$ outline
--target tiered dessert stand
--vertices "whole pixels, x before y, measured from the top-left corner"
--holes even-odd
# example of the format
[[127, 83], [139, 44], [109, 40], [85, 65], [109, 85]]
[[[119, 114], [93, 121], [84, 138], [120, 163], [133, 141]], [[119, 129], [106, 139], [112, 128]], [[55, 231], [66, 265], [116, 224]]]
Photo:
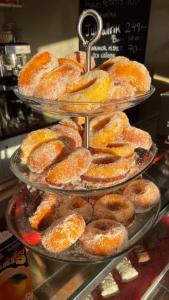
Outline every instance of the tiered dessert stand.
[[[20, 150], [18, 149], [11, 158], [11, 168], [13, 172], [20, 180], [26, 184], [21, 188], [20, 192], [15, 195], [8, 206], [7, 215], [7, 223], [12, 233], [28, 248], [48, 258], [71, 263], [97, 263], [109, 260], [125, 252], [132, 247], [137, 241], [141, 239], [144, 235], [151, 227], [157, 219], [160, 208], [160, 202], [147, 211], [136, 215], [134, 220], [128, 228], [129, 238], [128, 244], [119, 252], [112, 256], [106, 257], [93, 256], [85, 253], [78, 242], [70, 248], [58, 254], [47, 251], [41, 244], [40, 237], [42, 232], [33, 230], [30, 225], [28, 220], [35, 210], [43, 191], [47, 191], [64, 195], [79, 195], [87, 198], [105, 194], [117, 190], [142, 174], [151, 164], [156, 154], [157, 149], [154, 143], [149, 151], [141, 149], [137, 149], [137, 162], [138, 170], [127, 178], [109, 186], [101, 188], [84, 188], [75, 187], [69, 189], [65, 187], [61, 188], [47, 185], [30, 179], [29, 175], [29, 171], [25, 165], [23, 165], [20, 159]], [[17, 96], [30, 106], [36, 109], [55, 114], [60, 114], [74, 116], [85, 116], [85, 129], [84, 146], [88, 148], [89, 144], [89, 137], [90, 133], [89, 124], [90, 117], [103, 113], [118, 110], [123, 110], [137, 105], [151, 96], [155, 90], [152, 85], [150, 90], [144, 95], [129, 99], [122, 99], [114, 103], [109, 101], [102, 103], [87, 103], [83, 100], [79, 103], [74, 103], [56, 102], [47, 100], [24, 96], [16, 89]], [[87, 72], [90, 70], [91, 50], [92, 45], [98, 40], [101, 35], [102, 29], [102, 20], [98, 13], [92, 10], [87, 10], [81, 14], [78, 25], [78, 34], [86, 48], [87, 60]], [[95, 36], [88, 43], [84, 38], [82, 34], [82, 24], [85, 17], [90, 15], [95, 18], [98, 30]]]

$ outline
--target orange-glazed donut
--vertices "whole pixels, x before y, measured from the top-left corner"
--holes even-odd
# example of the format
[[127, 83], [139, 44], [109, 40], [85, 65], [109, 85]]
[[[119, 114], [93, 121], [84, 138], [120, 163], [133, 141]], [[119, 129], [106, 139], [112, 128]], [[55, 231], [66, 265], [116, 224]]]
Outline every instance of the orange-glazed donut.
[[139, 94], [144, 93], [150, 89], [151, 79], [151, 78], [147, 69], [144, 65], [138, 62], [134, 61], [122, 61], [120, 62], [116, 62], [108, 71], [114, 83], [117, 82], [122, 84], [125, 83], [130, 85], [134, 88], [135, 94]]
[[85, 231], [81, 237], [80, 238], [80, 242], [85, 252], [95, 255], [102, 256], [107, 256], [112, 255], [117, 253], [124, 248], [127, 243], [128, 239], [128, 234], [126, 229], [122, 224], [112, 220], [108, 219], [102, 219], [91, 222], [87, 225]]
[[40, 173], [41, 173], [44, 171], [60, 158], [63, 153], [64, 153], [65, 147], [63, 143], [61, 141], [57, 140], [51, 140], [51, 141], [44, 143], [43, 143], [35, 148], [31, 153], [28, 158], [28, 160], [27, 165], [31, 172]]
[[93, 209], [91, 204], [82, 198], [78, 196], [71, 196], [69, 197], [65, 197], [61, 203], [60, 205], [59, 212], [59, 213], [61, 217], [65, 215], [66, 213], [71, 212], [76, 212], [81, 215], [84, 219], [86, 223], [89, 223], [91, 221], [93, 212]]
[[91, 147], [91, 152], [94, 153], [102, 153], [111, 154], [113, 155], [122, 157], [127, 158], [131, 157], [134, 153], [134, 147], [131, 145], [127, 143], [119, 142], [114, 142], [110, 144], [109, 143], [106, 147], [92, 148]]
[[152, 145], [152, 141], [151, 137], [149, 133], [143, 130], [139, 129], [135, 127], [129, 126], [131, 127], [125, 127], [123, 131], [122, 140], [130, 144], [135, 148], [142, 148], [148, 150], [150, 149]]
[[58, 220], [46, 230], [42, 237], [42, 241], [41, 241], [44, 248], [51, 252], [58, 253], [63, 251], [68, 248], [76, 242], [80, 237], [83, 233], [85, 229], [85, 222], [82, 216], [76, 213], [73, 213]]
[[103, 116], [99, 116], [92, 119], [90, 123], [91, 134], [90, 141], [90, 146], [93, 147], [103, 147], [113, 142], [113, 140], [122, 134], [123, 130], [129, 123], [128, 119], [125, 113], [121, 112], [116, 112], [112, 114], [104, 114]]
[[[86, 70], [86, 52], [82, 51], [76, 51], [64, 57], [70, 59], [71, 59], [81, 64], [85, 72]], [[95, 67], [95, 61], [93, 57], [91, 57], [91, 69], [94, 69]]]
[[34, 96], [38, 98], [52, 100], [57, 100], [57, 99], [65, 90], [67, 85], [75, 81], [79, 78], [81, 73], [80, 72], [79, 68], [77, 66], [76, 68], [70, 64], [66, 64], [68, 65], [62, 65], [49, 72], [44, 74], [41, 78], [39, 82], [34, 91]]
[[79, 180], [80, 176], [84, 174], [89, 167], [91, 163], [92, 159], [92, 157], [89, 150], [86, 149], [82, 147], [75, 150], [64, 159], [49, 170], [46, 180], [49, 184], [54, 185], [67, 184], [65, 183], [73, 182], [77, 180]]
[[75, 129], [69, 126], [70, 127], [60, 124], [57, 125], [52, 128], [52, 129], [55, 133], [58, 139], [62, 141], [67, 147], [68, 149], [72, 150], [78, 147], [81, 147], [82, 145], [82, 138], [79, 132]]
[[45, 192], [42, 198], [41, 202], [34, 213], [29, 219], [30, 224], [32, 228], [36, 229], [40, 229], [49, 226], [54, 220], [57, 216], [58, 204], [58, 198], [56, 194]]
[[90, 108], [91, 109], [99, 107], [99, 103], [104, 102], [108, 99], [108, 95], [111, 82], [109, 74], [107, 72], [100, 70], [95, 70], [87, 73], [83, 75], [78, 79], [80, 80], [75, 81], [67, 86], [65, 93], [60, 96], [58, 100], [58, 101], [63, 102], [68, 102], [71, 104], [69, 105], [65, 105], [65, 109], [69, 111], [71, 111], [75, 110], [75, 112], [80, 111], [85, 111], [83, 112], [90, 111]]
[[102, 197], [98, 200], [97, 201], [94, 207], [94, 217], [97, 219], [103, 218], [107, 219], [111, 219], [124, 224], [125, 225], [129, 225], [133, 219], [135, 213], [134, 206], [131, 201], [126, 201], [126, 199], [123, 195], [117, 194], [109, 194]]
[[28, 158], [33, 149], [34, 149], [41, 144], [45, 142], [51, 141], [52, 140], [57, 138], [56, 134], [53, 130], [47, 129], [38, 129], [40, 130], [33, 131], [27, 135], [25, 139], [22, 142], [20, 147], [21, 153], [21, 158], [22, 162], [26, 164], [28, 160]]
[[140, 213], [145, 211], [149, 209], [154, 205], [159, 202], [160, 198], [160, 193], [158, 187], [152, 182], [148, 180], [142, 179], [138, 179], [133, 182], [129, 183], [126, 188], [125, 188], [123, 193], [125, 197], [133, 203], [135, 207], [136, 212]]
[[18, 79], [18, 84], [20, 92], [25, 95], [29, 96], [33, 96], [34, 90], [40, 79], [45, 73], [50, 71], [56, 67], [58, 63], [56, 58], [49, 53], [50, 52], [45, 51], [37, 54], [34, 56], [32, 58], [23, 68], [19, 74]]
[[60, 125], [64, 125], [65, 126], [73, 129], [77, 131], [81, 134], [83, 130], [82, 126], [76, 122], [71, 119], [69, 119], [65, 118], [67, 119], [62, 119], [59, 123]]
[[115, 156], [107, 154], [95, 154], [94, 156], [93, 154], [93, 159], [91, 164], [87, 170], [82, 177], [89, 184], [93, 182], [95, 183], [104, 182], [104, 183], [109, 182], [111, 183], [113, 180], [124, 178], [128, 173], [130, 169], [131, 163], [132, 165], [132, 160], [118, 157], [119, 156]]
[[102, 64], [98, 66], [98, 69], [105, 70], [103, 71], [111, 72], [111, 70], [115, 63], [124, 63], [129, 62], [129, 59], [127, 57], [121, 56], [118, 56], [111, 58], [107, 60]]
[[69, 58], [58, 58], [58, 61], [59, 65], [70, 65], [76, 67], [74, 68], [78, 68], [81, 73], [84, 73], [85, 71], [84, 67], [77, 61]]

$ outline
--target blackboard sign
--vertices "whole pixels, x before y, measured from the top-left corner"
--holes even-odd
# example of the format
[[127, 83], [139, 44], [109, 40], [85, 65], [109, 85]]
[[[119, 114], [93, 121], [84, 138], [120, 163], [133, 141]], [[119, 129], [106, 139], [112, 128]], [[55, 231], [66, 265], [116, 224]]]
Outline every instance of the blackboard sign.
[[[94, 9], [102, 16], [103, 20], [103, 29], [102, 36], [95, 46], [93, 46], [92, 50], [92, 54], [96, 61], [97, 65], [106, 60], [112, 57], [119, 55], [123, 55], [128, 57], [133, 60], [144, 62], [145, 56], [146, 44], [151, 0], [80, 0], [80, 13], [85, 9]], [[96, 29], [96, 25], [94, 20], [88, 17], [84, 22], [83, 30], [86, 37], [88, 37], [95, 34]], [[85, 49], [80, 41], [80, 50]]]

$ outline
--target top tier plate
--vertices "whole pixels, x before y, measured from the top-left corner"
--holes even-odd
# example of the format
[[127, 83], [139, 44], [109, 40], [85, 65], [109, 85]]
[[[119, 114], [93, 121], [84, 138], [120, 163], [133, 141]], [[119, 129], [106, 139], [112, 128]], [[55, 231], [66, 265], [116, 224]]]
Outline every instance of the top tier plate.
[[103, 113], [117, 111], [123, 111], [127, 109], [135, 106], [141, 103], [150, 97], [155, 91], [155, 87], [151, 84], [150, 90], [144, 94], [133, 97], [126, 99], [122, 99], [112, 102], [112, 100], [108, 100], [105, 102], [86, 102], [82, 98], [82, 102], [64, 102], [37, 98], [33, 97], [25, 96], [19, 92], [18, 87], [14, 90], [17, 97], [30, 106], [34, 109], [40, 111], [46, 112], [55, 115], [59, 114], [63, 115], [78, 116], [92, 116], [97, 115]]

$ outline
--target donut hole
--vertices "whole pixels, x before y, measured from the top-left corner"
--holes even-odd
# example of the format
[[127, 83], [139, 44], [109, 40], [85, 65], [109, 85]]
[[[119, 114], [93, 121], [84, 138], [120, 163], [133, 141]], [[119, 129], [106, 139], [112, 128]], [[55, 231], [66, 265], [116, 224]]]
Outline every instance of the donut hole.
[[93, 126], [93, 131], [95, 131], [95, 132], [100, 130], [101, 129], [109, 123], [111, 119], [111, 117], [108, 117], [103, 120], [100, 120], [98, 123]]
[[107, 147], [110, 148], [117, 148], [126, 146], [126, 143], [114, 143], [112, 144], [108, 144]]
[[107, 206], [107, 208], [113, 211], [121, 210], [122, 209], [122, 205], [119, 203], [109, 203]]
[[102, 164], [106, 164], [113, 163], [119, 160], [119, 157], [114, 157], [116, 156], [108, 157], [109, 156], [105, 157], [95, 158], [93, 161], [94, 164], [98, 164], [98, 165]]
[[75, 202], [73, 203], [72, 204], [72, 209], [77, 209], [81, 207], [83, 205], [80, 205], [80, 203]]
[[135, 194], [142, 194], [143, 192], [142, 188], [140, 187], [136, 187], [134, 191]]

